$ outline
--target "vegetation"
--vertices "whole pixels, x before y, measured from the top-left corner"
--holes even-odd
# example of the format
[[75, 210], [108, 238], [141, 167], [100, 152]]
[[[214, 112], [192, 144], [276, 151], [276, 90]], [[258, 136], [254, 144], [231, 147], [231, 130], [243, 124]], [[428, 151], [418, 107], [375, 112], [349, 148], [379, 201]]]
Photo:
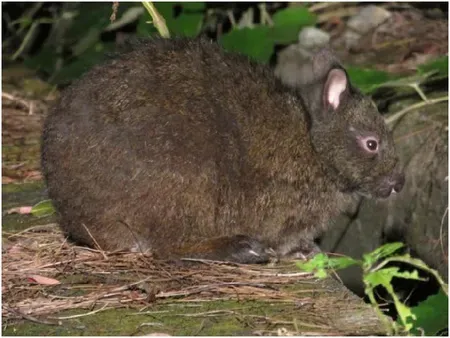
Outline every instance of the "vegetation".
[[[52, 11], [50, 15], [33, 19], [44, 4], [37, 3], [16, 20], [10, 21], [6, 18], [11, 35], [3, 41], [4, 58], [13, 61], [23, 58], [26, 66], [38, 70], [49, 77], [49, 81], [54, 84], [67, 84], [115, 50], [115, 44], [108, 36], [119, 30], [134, 30], [137, 37], [146, 37], [154, 35], [194, 37], [200, 35], [213, 35], [225, 49], [242, 53], [262, 63], [268, 63], [275, 51], [275, 45], [285, 45], [296, 42], [299, 30], [303, 27], [316, 24], [318, 18], [303, 6], [280, 8], [268, 8], [269, 4], [259, 4], [259, 21], [252, 6], [245, 12], [238, 22], [235, 17], [233, 9], [221, 6], [211, 7], [211, 4], [185, 2], [181, 3], [161, 2], [154, 3], [149, 2], [135, 3], [120, 2], [113, 5], [106, 3], [64, 3], [59, 11]], [[350, 67], [349, 72], [353, 82], [366, 92], [371, 92], [396, 77], [386, 72]], [[438, 72], [440, 76], [447, 76], [448, 68], [448, 57], [446, 56], [419, 68], [418, 74], [424, 77]], [[50, 26], [50, 31], [41, 47], [36, 46], [38, 36]], [[225, 16], [232, 23], [227, 31], [218, 32]], [[21, 41], [18, 48], [14, 48], [18, 41]]]
[[[415, 335], [434, 335], [446, 328], [448, 315], [448, 286], [435, 270], [431, 269], [421, 259], [413, 258], [408, 254], [392, 255], [404, 246], [402, 243], [389, 243], [378, 248], [370, 253], [364, 255], [360, 261], [349, 257], [329, 257], [322, 252], [309, 261], [296, 263], [300, 269], [309, 272], [314, 272], [317, 278], [326, 278], [329, 272], [345, 268], [354, 265], [358, 265], [362, 268], [365, 291], [370, 301], [385, 324], [389, 333], [394, 334], [400, 334], [404, 332]], [[406, 263], [411, 266], [428, 272], [441, 284], [441, 293], [431, 296], [426, 300], [415, 307], [410, 308], [401, 302], [392, 285], [393, 278], [424, 280], [415, 269], [411, 271], [401, 271], [399, 267], [389, 263]], [[385, 288], [392, 299], [398, 314], [398, 322], [391, 322], [382, 312], [375, 298], [375, 289], [379, 286]]]
[[[121, 2], [112, 4], [106, 3], [66, 3], [58, 10], [43, 10], [43, 3], [36, 3], [28, 7], [19, 18], [9, 20], [6, 12], [5, 21], [10, 34], [2, 41], [3, 59], [11, 63], [22, 60], [26, 66], [39, 72], [53, 85], [66, 85], [116, 50], [117, 31], [131, 32], [138, 37], [160, 35], [164, 37], [179, 36], [193, 37], [205, 34], [216, 39], [225, 49], [242, 53], [261, 63], [269, 63], [275, 52], [277, 45], [286, 45], [297, 41], [298, 33], [302, 27], [316, 24], [319, 18], [304, 6], [278, 8], [274, 5], [258, 4], [259, 15], [257, 19], [253, 8], [248, 9], [239, 19], [235, 18], [233, 8], [203, 3], [185, 3], [151, 2], [135, 3]], [[448, 310], [448, 286], [437, 273], [420, 260], [407, 254], [397, 254], [403, 245], [399, 243], [391, 243], [377, 249], [358, 260], [347, 257], [330, 257], [321, 253], [308, 262], [297, 263], [301, 269], [314, 272], [318, 278], [324, 278], [332, 271], [355, 265], [362, 267], [366, 295], [385, 322], [389, 332], [397, 334], [406, 332], [412, 335], [434, 335], [447, 326]], [[366, 93], [374, 94], [388, 90], [398, 93], [417, 93], [421, 101], [390, 116], [387, 121], [391, 123], [411, 110], [448, 100], [448, 96], [428, 98], [422, 88], [426, 84], [448, 77], [448, 55], [418, 67], [415, 75], [404, 77], [379, 70], [351, 66], [347, 68], [352, 81]], [[417, 269], [430, 273], [441, 284], [441, 292], [410, 308], [401, 302], [390, 282], [395, 278], [424, 280]], [[378, 287], [383, 287], [391, 297], [398, 314], [397, 322], [390, 322], [381, 311], [374, 296]], [[43, 201], [33, 207], [31, 214], [42, 218], [54, 212], [50, 201]], [[392, 263], [407, 263], [413, 269], [404, 271]], [[228, 26], [223, 24], [225, 18], [232, 24]], [[42, 14], [37, 18], [37, 12]]]

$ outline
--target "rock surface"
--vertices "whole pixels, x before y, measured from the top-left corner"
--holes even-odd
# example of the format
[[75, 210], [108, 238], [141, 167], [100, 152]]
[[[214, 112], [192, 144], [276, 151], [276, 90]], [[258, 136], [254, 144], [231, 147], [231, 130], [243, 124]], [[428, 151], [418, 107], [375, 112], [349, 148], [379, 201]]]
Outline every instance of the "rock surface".
[[349, 19], [347, 23], [347, 29], [344, 35], [344, 39], [346, 43], [347, 48], [354, 46], [359, 40], [362, 36], [381, 24], [385, 21], [391, 16], [390, 12], [380, 7], [374, 5], [370, 5], [361, 9], [359, 13]]

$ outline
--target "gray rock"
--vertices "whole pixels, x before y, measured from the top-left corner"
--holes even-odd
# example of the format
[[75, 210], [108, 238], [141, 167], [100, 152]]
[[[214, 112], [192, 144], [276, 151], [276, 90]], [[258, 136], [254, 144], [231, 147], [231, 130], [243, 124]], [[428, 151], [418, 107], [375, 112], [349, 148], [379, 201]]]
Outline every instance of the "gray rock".
[[380, 25], [391, 16], [390, 12], [378, 6], [372, 5], [365, 7], [357, 14], [348, 20], [347, 27], [361, 34], [365, 34], [370, 30]]
[[357, 14], [350, 18], [347, 24], [347, 30], [344, 32], [343, 37], [346, 47], [349, 48], [355, 46], [358, 42], [361, 36], [365, 34], [376, 27], [380, 25], [384, 22], [391, 16], [390, 12], [378, 6], [372, 5], [365, 7]]
[[349, 30], [347, 30], [343, 33], [342, 38], [345, 44], [346, 48], [350, 48], [356, 45], [359, 41], [362, 35], [356, 32]]
[[304, 64], [310, 60], [312, 53], [299, 45], [295, 44], [288, 47], [279, 52], [277, 64], [274, 71], [276, 76], [285, 84], [289, 86], [296, 87], [298, 84], [299, 79], [299, 75]]
[[306, 27], [301, 30], [299, 34], [299, 45], [307, 49], [311, 50], [322, 47], [328, 44], [330, 40], [330, 35], [326, 32], [322, 30], [312, 26], [310, 27]]
[[312, 27], [306, 27], [301, 30], [299, 34], [299, 40], [298, 44], [292, 45], [281, 51], [278, 55], [278, 61], [275, 70], [275, 74], [283, 83], [294, 87], [298, 85], [300, 70], [305, 64], [310, 61], [312, 55], [321, 48], [329, 44], [330, 38], [329, 34], [317, 28], [310, 26]]

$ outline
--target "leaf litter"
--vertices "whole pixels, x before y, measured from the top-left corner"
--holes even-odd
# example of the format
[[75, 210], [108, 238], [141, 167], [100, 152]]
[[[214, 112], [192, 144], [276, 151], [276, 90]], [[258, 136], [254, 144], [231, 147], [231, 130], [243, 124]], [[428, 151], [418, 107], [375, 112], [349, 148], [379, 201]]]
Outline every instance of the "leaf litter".
[[[311, 302], [308, 294], [313, 290], [317, 291], [312, 274], [299, 271], [294, 262], [279, 263], [276, 267], [266, 266], [255, 266], [200, 260], [170, 261], [159, 260], [147, 253], [105, 252], [75, 245], [66, 239], [56, 224], [49, 224], [30, 228], [18, 233], [2, 232], [4, 241], [2, 260], [3, 267], [2, 280], [2, 315], [4, 319], [28, 319], [36, 321], [41, 316], [55, 316], [59, 311], [78, 309], [84, 309], [90, 312], [130, 306], [143, 311], [154, 302], [173, 302], [177, 303], [225, 300], [261, 300], [271, 302], [286, 302], [296, 304], [306, 304]], [[294, 293], [285, 290], [281, 287], [296, 283], [306, 283], [311, 285], [300, 292]], [[70, 317], [57, 317], [57, 319], [65, 319]]]

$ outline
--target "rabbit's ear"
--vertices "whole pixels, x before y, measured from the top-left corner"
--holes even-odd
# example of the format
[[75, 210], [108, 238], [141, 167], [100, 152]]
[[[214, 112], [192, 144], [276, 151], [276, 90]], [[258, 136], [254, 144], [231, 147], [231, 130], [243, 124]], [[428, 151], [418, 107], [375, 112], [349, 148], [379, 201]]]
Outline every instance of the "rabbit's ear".
[[340, 68], [336, 68], [329, 71], [323, 90], [323, 105], [326, 110], [329, 106], [335, 111], [339, 106], [342, 101], [341, 99], [346, 93], [348, 86], [348, 80], [346, 72]]

